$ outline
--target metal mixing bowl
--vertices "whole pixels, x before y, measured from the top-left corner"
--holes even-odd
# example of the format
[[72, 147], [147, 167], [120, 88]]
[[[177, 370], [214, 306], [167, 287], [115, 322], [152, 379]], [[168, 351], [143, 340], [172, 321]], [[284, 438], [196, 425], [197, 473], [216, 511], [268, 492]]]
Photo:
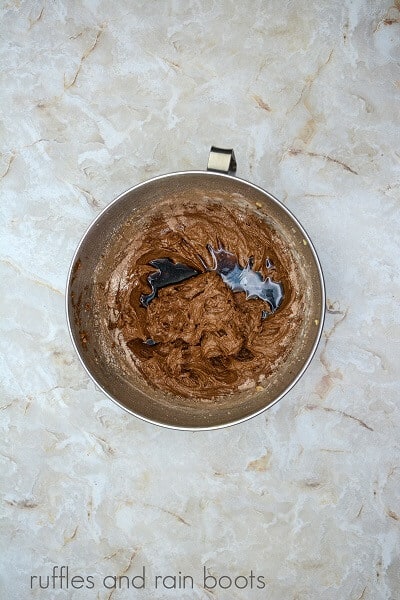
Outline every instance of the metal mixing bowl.
[[[69, 328], [74, 346], [84, 367], [97, 386], [111, 399], [130, 413], [150, 422], [172, 428], [193, 430], [218, 428], [238, 423], [258, 414], [278, 402], [297, 382], [308, 366], [315, 352], [322, 332], [325, 310], [325, 292], [322, 271], [316, 252], [307, 234], [292, 213], [273, 196], [259, 187], [226, 173], [218, 172], [220, 168], [218, 161], [215, 170], [211, 161], [210, 171], [196, 171], [178, 172], [157, 177], [133, 187], [119, 196], [101, 212], [85, 233], [74, 255], [69, 273], [66, 295], [66, 305]], [[91, 309], [94, 293], [94, 274], [100, 263], [104, 262], [110, 241], [121, 226], [136, 213], [172, 194], [183, 193], [200, 185], [207, 196], [214, 197], [223, 194], [242, 194], [251, 202], [261, 205], [276, 229], [285, 240], [302, 271], [302, 281], [307, 293], [307, 308], [301, 331], [287, 359], [279, 369], [269, 377], [264, 390], [257, 392], [249, 390], [224, 397], [216, 403], [191, 402], [186, 399], [172, 397], [150, 387], [139, 374], [128, 373], [120, 361], [108, 359], [116, 350], [101, 328], [96, 312]], [[231, 152], [230, 165], [234, 166]]]

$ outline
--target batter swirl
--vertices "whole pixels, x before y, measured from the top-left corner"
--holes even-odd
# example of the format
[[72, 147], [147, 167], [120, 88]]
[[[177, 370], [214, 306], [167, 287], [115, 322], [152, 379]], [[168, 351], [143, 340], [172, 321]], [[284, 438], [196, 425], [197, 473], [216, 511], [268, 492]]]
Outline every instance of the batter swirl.
[[[301, 327], [304, 310], [304, 298], [299, 284], [300, 278], [291, 251], [268, 221], [268, 217], [243, 198], [233, 198], [228, 202], [204, 197], [194, 189], [190, 198], [169, 198], [126, 225], [119, 238], [111, 276], [106, 291], [108, 328], [116, 344], [122, 347], [132, 368], [138, 370], [150, 386], [186, 398], [210, 400], [263, 384], [271, 373], [285, 360]], [[266, 281], [268, 277], [281, 284], [284, 294], [278, 309], [265, 316], [266, 303], [258, 297], [247, 297], [245, 292], [234, 292], [213, 268], [213, 258], [206, 249], [222, 247], [236, 256], [240, 265], [246, 265], [251, 256], [253, 269]], [[149, 277], [155, 270], [150, 263], [166, 257], [175, 263], [181, 263], [198, 274], [172, 285], [162, 287], [147, 305], [143, 305], [143, 295], [150, 294]]]

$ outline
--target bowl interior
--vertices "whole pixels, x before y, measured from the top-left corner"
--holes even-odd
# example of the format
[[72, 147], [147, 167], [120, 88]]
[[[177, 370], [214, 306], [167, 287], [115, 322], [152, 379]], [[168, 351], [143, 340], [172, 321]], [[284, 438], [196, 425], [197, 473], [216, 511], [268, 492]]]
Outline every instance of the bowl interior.
[[[321, 270], [315, 252], [307, 235], [291, 214], [272, 196], [263, 190], [238, 178], [211, 172], [183, 172], [159, 177], [139, 185], [124, 193], [105, 209], [87, 231], [78, 248], [71, 267], [67, 292], [67, 311], [73, 341], [79, 356], [88, 372], [102, 390], [122, 407], [134, 414], [152, 422], [172, 427], [191, 429], [212, 428], [237, 422], [256, 414], [274, 403], [291, 388], [304, 371], [312, 357], [321, 333], [324, 315], [325, 296]], [[107, 263], [108, 247], [126, 221], [160, 200], [173, 194], [187, 194], [191, 189], [199, 187], [210, 197], [227, 197], [231, 194], [241, 194], [250, 202], [262, 206], [261, 210], [273, 226], [285, 240], [299, 268], [302, 284], [307, 296], [306, 309], [301, 330], [286, 361], [267, 381], [263, 391], [249, 390], [221, 398], [216, 402], [192, 402], [163, 393], [148, 386], [140, 375], [127, 368], [122, 355], [118, 355], [110, 336], [104, 327], [101, 308], [95, 307], [94, 298], [99, 295], [99, 287], [106, 281], [109, 270]]]

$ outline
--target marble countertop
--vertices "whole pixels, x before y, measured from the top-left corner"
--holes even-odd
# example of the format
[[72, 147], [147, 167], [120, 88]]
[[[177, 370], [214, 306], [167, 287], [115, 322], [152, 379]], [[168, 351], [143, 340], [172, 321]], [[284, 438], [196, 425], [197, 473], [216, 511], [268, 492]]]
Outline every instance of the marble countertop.
[[[1, 204], [0, 266], [2, 283], [0, 352], [1, 402], [1, 598], [142, 599], [394, 600], [400, 598], [399, 221], [399, 180], [400, 4], [398, 0], [292, 1], [216, 1], [5, 0], [1, 9]], [[114, 405], [90, 381], [73, 350], [66, 326], [64, 290], [72, 254], [86, 227], [115, 196], [136, 183], [168, 171], [205, 168], [210, 145], [235, 148], [239, 175], [271, 191], [295, 213], [311, 236], [320, 257], [327, 285], [327, 318], [319, 349], [304, 377], [279, 404], [254, 419], [224, 430], [192, 433], [161, 429], [131, 416]]]

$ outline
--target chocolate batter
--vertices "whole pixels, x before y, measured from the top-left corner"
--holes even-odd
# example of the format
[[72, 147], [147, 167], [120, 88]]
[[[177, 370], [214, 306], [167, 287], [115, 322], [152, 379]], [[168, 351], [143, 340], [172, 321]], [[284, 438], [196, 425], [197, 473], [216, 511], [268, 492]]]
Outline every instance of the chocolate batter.
[[[163, 201], [125, 225], [115, 244], [113, 271], [106, 288], [108, 328], [116, 344], [123, 348], [131, 368], [139, 371], [150, 386], [185, 398], [212, 399], [264, 384], [269, 376], [286, 358], [301, 327], [305, 303], [295, 262], [290, 250], [259, 209], [242, 198], [216, 199], [204, 197], [198, 189], [188, 198], [177, 197]], [[239, 264], [244, 267], [253, 256], [252, 267], [263, 278], [279, 282], [283, 290], [283, 300], [275, 311], [261, 298], [247, 298], [245, 291], [234, 292], [213, 268], [213, 258], [208, 250], [210, 246], [225, 249], [236, 256]], [[156, 295], [146, 304], [142, 300], [153, 291], [149, 282], [159, 259], [166, 259], [184, 265], [196, 275], [158, 290]]]

